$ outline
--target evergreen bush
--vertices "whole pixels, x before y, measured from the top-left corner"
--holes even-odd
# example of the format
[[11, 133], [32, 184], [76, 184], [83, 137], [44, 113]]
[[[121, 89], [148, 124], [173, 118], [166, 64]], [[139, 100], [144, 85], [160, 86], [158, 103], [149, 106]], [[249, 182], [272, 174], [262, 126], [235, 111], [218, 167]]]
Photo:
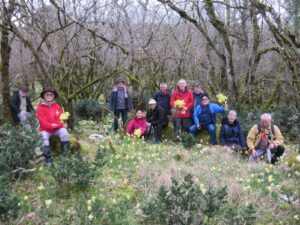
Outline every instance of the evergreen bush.
[[91, 120], [99, 122], [101, 120], [103, 107], [98, 101], [94, 100], [85, 99], [80, 101], [79, 101], [74, 104], [74, 110], [76, 117], [80, 120], [87, 120], [91, 119]]
[[86, 189], [89, 185], [95, 175], [94, 167], [92, 163], [88, 161], [83, 159], [81, 154], [78, 153], [73, 156], [69, 158], [65, 156], [60, 156], [52, 166], [48, 170], [50, 174], [54, 177], [56, 181], [58, 186], [63, 186], [69, 188]]
[[6, 125], [0, 126], [0, 175], [4, 172], [10, 172], [14, 169], [18, 167], [25, 167], [30, 160], [34, 159], [35, 153], [35, 149], [41, 146], [42, 142], [41, 137], [38, 132], [36, 128], [31, 128], [29, 129], [22, 126], [13, 126], [8, 124], [4, 124]]

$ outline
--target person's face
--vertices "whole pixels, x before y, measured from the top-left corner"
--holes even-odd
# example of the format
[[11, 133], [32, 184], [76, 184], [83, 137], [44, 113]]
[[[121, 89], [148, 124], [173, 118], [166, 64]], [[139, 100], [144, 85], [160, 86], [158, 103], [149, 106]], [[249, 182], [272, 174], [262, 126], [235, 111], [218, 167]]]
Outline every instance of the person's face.
[[179, 81], [178, 86], [181, 90], [184, 90], [186, 86], [186, 82], [184, 81]]
[[196, 94], [200, 94], [202, 90], [201, 87], [196, 87], [195, 86], [194, 91]]
[[152, 109], [152, 110], [156, 108], [156, 104], [149, 104], [150, 109]]
[[208, 105], [209, 104], [209, 100], [205, 95], [202, 99], [202, 105]]
[[44, 95], [44, 99], [48, 102], [52, 102], [54, 98], [54, 93], [50, 92], [46, 92]]
[[167, 85], [161, 85], [160, 88], [161, 91], [165, 92], [167, 89]]
[[229, 114], [228, 115], [228, 122], [231, 123], [232, 123], [236, 120], [237, 116], [235, 114], [231, 113]]
[[141, 119], [143, 115], [142, 111], [139, 110], [138, 112], [137, 110], [136, 117], [140, 119], [140, 117]]
[[119, 86], [117, 87], [121, 87], [120, 88], [124, 86], [124, 83], [123, 82], [119, 82], [117, 85]]
[[269, 128], [271, 124], [271, 120], [267, 119], [262, 119], [261, 122], [261, 127], [264, 128]]
[[28, 92], [23, 90], [19, 90], [19, 95], [23, 97], [26, 97], [28, 93]]

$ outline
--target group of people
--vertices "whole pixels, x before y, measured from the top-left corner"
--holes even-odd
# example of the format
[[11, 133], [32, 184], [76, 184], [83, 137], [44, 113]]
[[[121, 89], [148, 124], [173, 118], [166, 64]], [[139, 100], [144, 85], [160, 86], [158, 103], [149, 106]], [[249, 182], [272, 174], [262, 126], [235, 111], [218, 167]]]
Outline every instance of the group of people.
[[62, 153], [69, 155], [70, 149], [70, 141], [69, 134], [67, 130], [67, 124], [61, 120], [61, 116], [63, 112], [62, 108], [56, 101], [58, 94], [56, 90], [51, 86], [45, 86], [40, 94], [42, 101], [38, 104], [37, 111], [35, 111], [28, 96], [28, 88], [25, 86], [21, 86], [18, 91], [14, 92], [10, 99], [10, 106], [13, 118], [15, 122], [20, 122], [24, 127], [31, 128], [28, 122], [31, 117], [36, 113], [39, 122], [39, 131], [41, 135], [43, 140], [42, 147], [43, 154], [45, 158], [45, 162], [50, 165], [53, 161], [51, 155], [49, 140], [52, 136], [59, 136], [61, 144], [61, 149]]
[[[227, 110], [227, 105], [223, 106], [215, 103], [210, 102], [208, 94], [204, 92], [199, 84], [195, 84], [193, 92], [187, 88], [187, 84], [185, 80], [181, 79], [178, 83], [177, 88], [172, 94], [165, 83], [161, 83], [159, 91], [148, 101], [148, 108], [145, 115], [143, 110], [139, 109], [131, 120], [127, 123], [127, 112], [133, 108], [131, 98], [124, 80], [125, 79], [118, 79], [114, 87], [110, 97], [109, 108], [114, 114], [114, 130], [118, 133], [118, 119], [121, 113], [122, 115], [123, 126], [127, 124], [126, 128], [126, 132], [132, 136], [144, 137], [147, 142], [153, 134], [155, 139], [154, 143], [159, 144], [162, 138], [163, 129], [167, 127], [169, 123], [169, 117], [173, 118], [174, 131], [177, 135], [180, 131], [190, 133], [195, 136], [199, 132], [206, 129], [210, 135], [210, 144], [217, 145], [216, 134], [216, 113], [224, 115]], [[251, 128], [246, 139], [241, 125], [237, 119], [237, 112], [231, 109], [223, 120], [220, 130], [220, 144], [229, 147], [237, 152], [243, 152], [249, 149], [251, 153], [249, 157], [249, 161], [255, 161], [265, 154], [267, 154], [269, 163], [276, 163], [278, 159], [284, 152], [283, 141], [283, 137], [279, 128], [273, 124], [271, 115], [267, 113], [261, 115], [260, 122]]]
[[[126, 131], [129, 135], [139, 137], [144, 136], [146, 141], [150, 140], [153, 134], [156, 144], [161, 143], [163, 130], [168, 126], [170, 116], [172, 119], [175, 134], [182, 132], [188, 132], [195, 136], [199, 132], [206, 129], [210, 135], [210, 143], [214, 145], [217, 144], [216, 135], [216, 114], [219, 113], [224, 115], [227, 110], [227, 105], [223, 106], [209, 101], [209, 97], [207, 93], [203, 92], [200, 84], [195, 84], [193, 92], [188, 89], [186, 81], [182, 79], [178, 82], [177, 88], [172, 94], [165, 83], [161, 83], [159, 91], [149, 100], [146, 114], [140, 108], [131, 120], [127, 121], [128, 117], [127, 113], [133, 109], [132, 100], [130, 94], [123, 78], [119, 78], [112, 90], [109, 101], [109, 108], [114, 115], [114, 131], [118, 132], [119, 127], [118, 120], [121, 115], [124, 126], [127, 124]], [[220, 129], [220, 144], [224, 146], [228, 146], [238, 152], [244, 151], [248, 149], [252, 152], [249, 157], [250, 161], [258, 160], [262, 155], [267, 154], [268, 161], [275, 164], [284, 152], [283, 141], [283, 137], [279, 128], [272, 123], [271, 115], [267, 113], [263, 114], [259, 123], [254, 125], [250, 130], [246, 139], [238, 119], [236, 111], [230, 110], [226, 118], [222, 119], [222, 125]], [[36, 114], [39, 122], [39, 130], [43, 138], [43, 143], [42, 148], [46, 163], [52, 163], [51, 152], [49, 144], [50, 137], [57, 136], [60, 138], [62, 152], [69, 153], [70, 147], [70, 139], [67, 129], [67, 125], [61, 118], [63, 111], [61, 107], [56, 101], [58, 94], [52, 86], [45, 86], [40, 94], [42, 100], [38, 105]], [[26, 86], [21, 86], [18, 91], [13, 94], [10, 99], [10, 106], [14, 120], [21, 123], [26, 127], [28, 119], [35, 113], [28, 95], [28, 90]]]

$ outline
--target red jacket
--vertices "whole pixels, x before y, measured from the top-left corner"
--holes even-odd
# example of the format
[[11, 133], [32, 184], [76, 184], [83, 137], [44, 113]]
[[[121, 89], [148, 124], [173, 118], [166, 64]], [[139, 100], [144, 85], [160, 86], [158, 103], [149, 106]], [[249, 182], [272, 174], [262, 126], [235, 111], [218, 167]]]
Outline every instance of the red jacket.
[[63, 124], [61, 120], [60, 121], [60, 116], [63, 112], [63, 111], [59, 104], [55, 103], [49, 105], [44, 102], [40, 102], [37, 108], [37, 117], [39, 121], [40, 126], [39, 130], [42, 131], [46, 131], [52, 133], [56, 131], [57, 129], [62, 128], [63, 128]]
[[146, 118], [144, 116], [141, 118], [140, 119], [135, 116], [132, 120], [130, 120], [127, 126], [126, 131], [127, 133], [131, 135], [133, 134], [135, 129], [137, 129], [141, 128], [142, 134], [143, 135], [144, 135], [147, 127], [146, 120]]
[[186, 88], [187, 89], [183, 92], [181, 92], [178, 90], [174, 91], [171, 97], [170, 104], [173, 109], [174, 107], [174, 102], [177, 100], [184, 100], [185, 104], [186, 107], [188, 108], [185, 113], [182, 112], [182, 108], [178, 110], [178, 112], [179, 113], [175, 114], [175, 118], [187, 118], [191, 117], [191, 108], [192, 108], [194, 104], [194, 100], [192, 92], [190, 91]]

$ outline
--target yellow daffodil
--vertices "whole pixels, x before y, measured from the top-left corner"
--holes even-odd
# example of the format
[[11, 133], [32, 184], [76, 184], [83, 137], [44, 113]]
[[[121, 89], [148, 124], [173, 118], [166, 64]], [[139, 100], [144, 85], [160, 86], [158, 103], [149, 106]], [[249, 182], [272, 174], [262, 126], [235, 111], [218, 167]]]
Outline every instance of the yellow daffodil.
[[70, 115], [70, 113], [69, 112], [65, 112], [60, 115], [60, 119], [62, 122], [67, 121]]
[[226, 104], [227, 103], [227, 99], [228, 99], [226, 96], [221, 93], [220, 93], [216, 96], [217, 98], [217, 100], [219, 104]]
[[47, 199], [45, 202], [46, 207], [47, 206], [50, 206], [52, 204], [52, 200], [51, 199]]
[[174, 103], [175, 108], [179, 109], [180, 108], [184, 107], [185, 105], [185, 104], [184, 100], [176, 100]]
[[88, 217], [88, 218], [91, 222], [94, 218], [93, 214], [90, 214]]
[[23, 198], [24, 201], [27, 201], [29, 198], [26, 194]]
[[37, 189], [40, 191], [46, 190], [45, 189], [45, 187], [43, 185], [42, 183], [40, 186], [39, 185]]

